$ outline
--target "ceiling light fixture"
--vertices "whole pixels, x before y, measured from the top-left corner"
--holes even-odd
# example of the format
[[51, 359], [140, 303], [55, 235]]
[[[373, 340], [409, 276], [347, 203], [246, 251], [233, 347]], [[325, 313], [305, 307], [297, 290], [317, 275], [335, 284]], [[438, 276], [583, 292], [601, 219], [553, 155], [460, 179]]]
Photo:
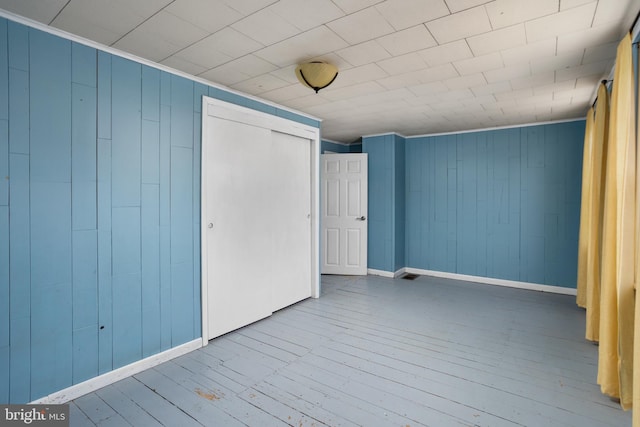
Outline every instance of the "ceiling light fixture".
[[315, 61], [304, 63], [298, 65], [295, 71], [296, 76], [301, 83], [306, 86], [313, 89], [316, 93], [320, 90], [330, 85], [334, 81], [338, 74], [338, 69], [333, 65], [325, 62]]

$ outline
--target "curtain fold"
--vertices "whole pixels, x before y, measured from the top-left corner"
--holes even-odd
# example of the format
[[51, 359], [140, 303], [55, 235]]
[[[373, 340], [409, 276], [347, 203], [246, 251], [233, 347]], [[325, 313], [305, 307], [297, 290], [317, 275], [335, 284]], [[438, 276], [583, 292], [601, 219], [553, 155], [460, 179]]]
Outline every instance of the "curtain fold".
[[598, 90], [596, 109], [593, 127], [593, 134], [590, 182], [589, 216], [590, 220], [588, 236], [589, 237], [586, 267], [586, 326], [585, 337], [592, 341], [599, 341], [601, 287], [600, 286], [602, 246], [602, 232], [604, 201], [603, 197], [605, 178], [609, 125], [609, 93], [605, 83], [601, 83]]
[[579, 307], [587, 308], [587, 295], [588, 291], [587, 286], [588, 254], [590, 241], [591, 219], [590, 211], [591, 205], [591, 175], [593, 160], [594, 120], [594, 110], [593, 107], [588, 110], [586, 122], [583, 155], [581, 202], [579, 233], [578, 256], [577, 287], [577, 291], [576, 302]]
[[616, 165], [617, 179], [617, 232], [618, 238], [616, 275], [618, 320], [618, 363], [621, 405], [626, 410], [631, 409], [633, 392], [633, 356], [635, 299], [634, 292], [635, 254], [636, 183], [635, 108], [635, 87], [631, 35], [629, 34], [620, 45], [616, 65], [616, 79], [620, 79], [618, 98], [618, 115], [616, 125], [617, 148]]
[[629, 298], [629, 270], [634, 271], [634, 264], [629, 265], [629, 239], [623, 239], [622, 232], [628, 232], [627, 222], [629, 201], [628, 190], [630, 172], [626, 155], [630, 150], [631, 138], [635, 136], [635, 122], [634, 89], [631, 35], [627, 34], [618, 46], [611, 103], [610, 126], [606, 162], [604, 201], [601, 284], [598, 379], [603, 393], [621, 399], [622, 407], [629, 407], [632, 389], [629, 365], [633, 363], [633, 298]]
[[[633, 394], [632, 405], [635, 409], [632, 415], [633, 427], [640, 427], [640, 288], [640, 205], [640, 174], [637, 169], [640, 165], [640, 151], [638, 147], [640, 144], [640, 136], [637, 132], [635, 140], [636, 142], [636, 193], [635, 242], [635, 263], [634, 282], [635, 304], [634, 331], [634, 347], [633, 374]], [[640, 100], [640, 84], [636, 98]], [[638, 112], [638, 119], [640, 123], [640, 109]]]

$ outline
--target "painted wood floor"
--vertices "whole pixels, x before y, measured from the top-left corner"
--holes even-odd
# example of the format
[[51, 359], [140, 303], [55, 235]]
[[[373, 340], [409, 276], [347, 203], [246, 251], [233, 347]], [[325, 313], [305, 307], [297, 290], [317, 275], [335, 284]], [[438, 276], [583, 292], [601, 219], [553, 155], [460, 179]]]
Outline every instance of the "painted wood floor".
[[309, 299], [278, 312], [271, 317], [211, 341], [208, 346], [72, 401], [71, 426], [322, 426], [581, 426], [631, 426], [631, 415], [600, 393], [596, 381], [597, 347], [584, 340], [584, 311], [575, 306], [574, 297], [425, 277], [412, 280], [363, 277], [324, 276], [321, 299]]

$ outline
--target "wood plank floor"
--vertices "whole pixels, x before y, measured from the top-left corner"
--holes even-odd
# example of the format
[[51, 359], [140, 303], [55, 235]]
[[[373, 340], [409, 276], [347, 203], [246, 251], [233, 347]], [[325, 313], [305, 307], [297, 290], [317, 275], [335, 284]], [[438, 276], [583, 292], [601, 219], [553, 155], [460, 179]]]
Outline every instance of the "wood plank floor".
[[631, 426], [631, 413], [622, 411], [617, 404], [601, 394], [596, 383], [597, 347], [584, 340], [584, 311], [576, 307], [574, 297], [425, 277], [409, 280], [366, 277], [323, 276], [321, 299], [310, 299], [280, 311], [266, 319], [211, 341], [208, 346], [82, 397], [71, 402], [71, 426], [384, 426], [595, 426]]

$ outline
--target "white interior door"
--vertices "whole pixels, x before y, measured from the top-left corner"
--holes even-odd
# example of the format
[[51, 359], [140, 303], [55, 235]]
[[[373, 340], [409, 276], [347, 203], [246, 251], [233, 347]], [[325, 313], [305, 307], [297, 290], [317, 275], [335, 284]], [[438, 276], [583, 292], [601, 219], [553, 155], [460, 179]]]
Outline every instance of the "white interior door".
[[313, 260], [317, 253], [313, 248], [318, 232], [313, 223], [313, 206], [317, 206], [313, 199], [313, 164], [312, 141], [306, 132], [278, 121], [279, 125], [271, 126], [271, 117], [253, 117], [253, 113], [234, 107], [243, 114], [227, 117], [217, 109], [203, 118], [202, 204], [203, 284], [203, 338], [208, 340], [268, 316], [274, 311], [318, 293]]
[[321, 213], [321, 239], [322, 243], [321, 258], [321, 273], [328, 274], [367, 275], [367, 223], [368, 193], [368, 176], [367, 153], [361, 154], [325, 154], [321, 156]]

